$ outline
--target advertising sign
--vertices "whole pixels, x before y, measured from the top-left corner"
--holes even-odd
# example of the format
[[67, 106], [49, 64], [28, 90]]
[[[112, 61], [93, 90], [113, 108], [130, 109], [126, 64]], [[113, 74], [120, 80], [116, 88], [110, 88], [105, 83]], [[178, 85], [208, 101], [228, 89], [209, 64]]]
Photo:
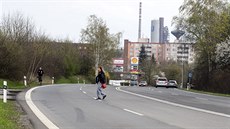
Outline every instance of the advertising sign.
[[138, 57], [132, 57], [131, 60], [131, 64], [138, 64], [139, 60]]
[[124, 60], [122, 59], [113, 59], [113, 64], [116, 65], [123, 65], [124, 64]]

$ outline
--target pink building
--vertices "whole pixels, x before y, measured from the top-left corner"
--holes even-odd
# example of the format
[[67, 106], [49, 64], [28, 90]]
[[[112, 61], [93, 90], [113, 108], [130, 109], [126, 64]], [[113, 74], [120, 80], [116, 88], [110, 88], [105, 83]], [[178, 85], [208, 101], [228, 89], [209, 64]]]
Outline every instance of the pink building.
[[[141, 46], [144, 45], [148, 56], [151, 57], [153, 53], [156, 60], [156, 62], [159, 64], [166, 61], [172, 60], [177, 62], [183, 60], [188, 63], [193, 63], [194, 59], [193, 60], [194, 56], [193, 44], [189, 43], [159, 43], [141, 42], [132, 42], [128, 40], [124, 40], [124, 71], [130, 71], [131, 67], [131, 58], [134, 57], [138, 57], [139, 55]], [[184, 49], [184, 53], [182, 53], [183, 47]]]

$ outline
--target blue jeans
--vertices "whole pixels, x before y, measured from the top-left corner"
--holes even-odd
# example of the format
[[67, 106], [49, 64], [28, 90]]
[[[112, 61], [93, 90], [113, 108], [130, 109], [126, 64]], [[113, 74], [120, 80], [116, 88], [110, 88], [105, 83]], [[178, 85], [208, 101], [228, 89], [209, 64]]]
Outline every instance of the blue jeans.
[[102, 92], [101, 83], [96, 84], [98, 85], [97, 92], [97, 96], [99, 99], [100, 97], [101, 99], [100, 94], [102, 97], [105, 96], [105, 93]]

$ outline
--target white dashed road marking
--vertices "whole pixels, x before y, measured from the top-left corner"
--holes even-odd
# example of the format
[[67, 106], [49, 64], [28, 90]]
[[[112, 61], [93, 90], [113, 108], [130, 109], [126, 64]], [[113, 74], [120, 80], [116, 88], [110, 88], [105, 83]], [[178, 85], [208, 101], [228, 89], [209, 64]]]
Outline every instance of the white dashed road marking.
[[120, 89], [120, 87], [115, 88], [119, 91], [130, 94], [140, 97], [152, 100], [163, 103], [175, 106], [184, 108], [196, 111], [207, 113], [220, 116], [230, 118], [230, 115], [222, 113], [211, 111], [207, 110], [194, 107], [184, 105], [171, 102], [163, 100], [162, 100], [155, 98], [150, 97], [142, 95], [127, 91]]
[[142, 116], [144, 115], [142, 114], [128, 109], [123, 109], [123, 110], [137, 115]]
[[209, 100], [205, 98], [196, 97], [196, 99], [203, 100]]

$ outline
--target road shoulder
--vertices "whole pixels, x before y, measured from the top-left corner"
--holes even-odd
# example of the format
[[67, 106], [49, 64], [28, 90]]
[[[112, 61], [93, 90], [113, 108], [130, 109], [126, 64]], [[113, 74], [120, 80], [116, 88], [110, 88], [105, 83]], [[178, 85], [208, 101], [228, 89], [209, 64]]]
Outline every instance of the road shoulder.
[[22, 110], [27, 114], [23, 115], [23, 119], [24, 123], [22, 124], [27, 124], [29, 129], [31, 128], [31, 126], [35, 129], [47, 129], [47, 128], [38, 118], [32, 111], [27, 104], [25, 98], [25, 96], [26, 92], [30, 89], [26, 89], [28, 90], [25, 90], [21, 92], [16, 96], [16, 100], [19, 105], [20, 105], [22, 109]]

